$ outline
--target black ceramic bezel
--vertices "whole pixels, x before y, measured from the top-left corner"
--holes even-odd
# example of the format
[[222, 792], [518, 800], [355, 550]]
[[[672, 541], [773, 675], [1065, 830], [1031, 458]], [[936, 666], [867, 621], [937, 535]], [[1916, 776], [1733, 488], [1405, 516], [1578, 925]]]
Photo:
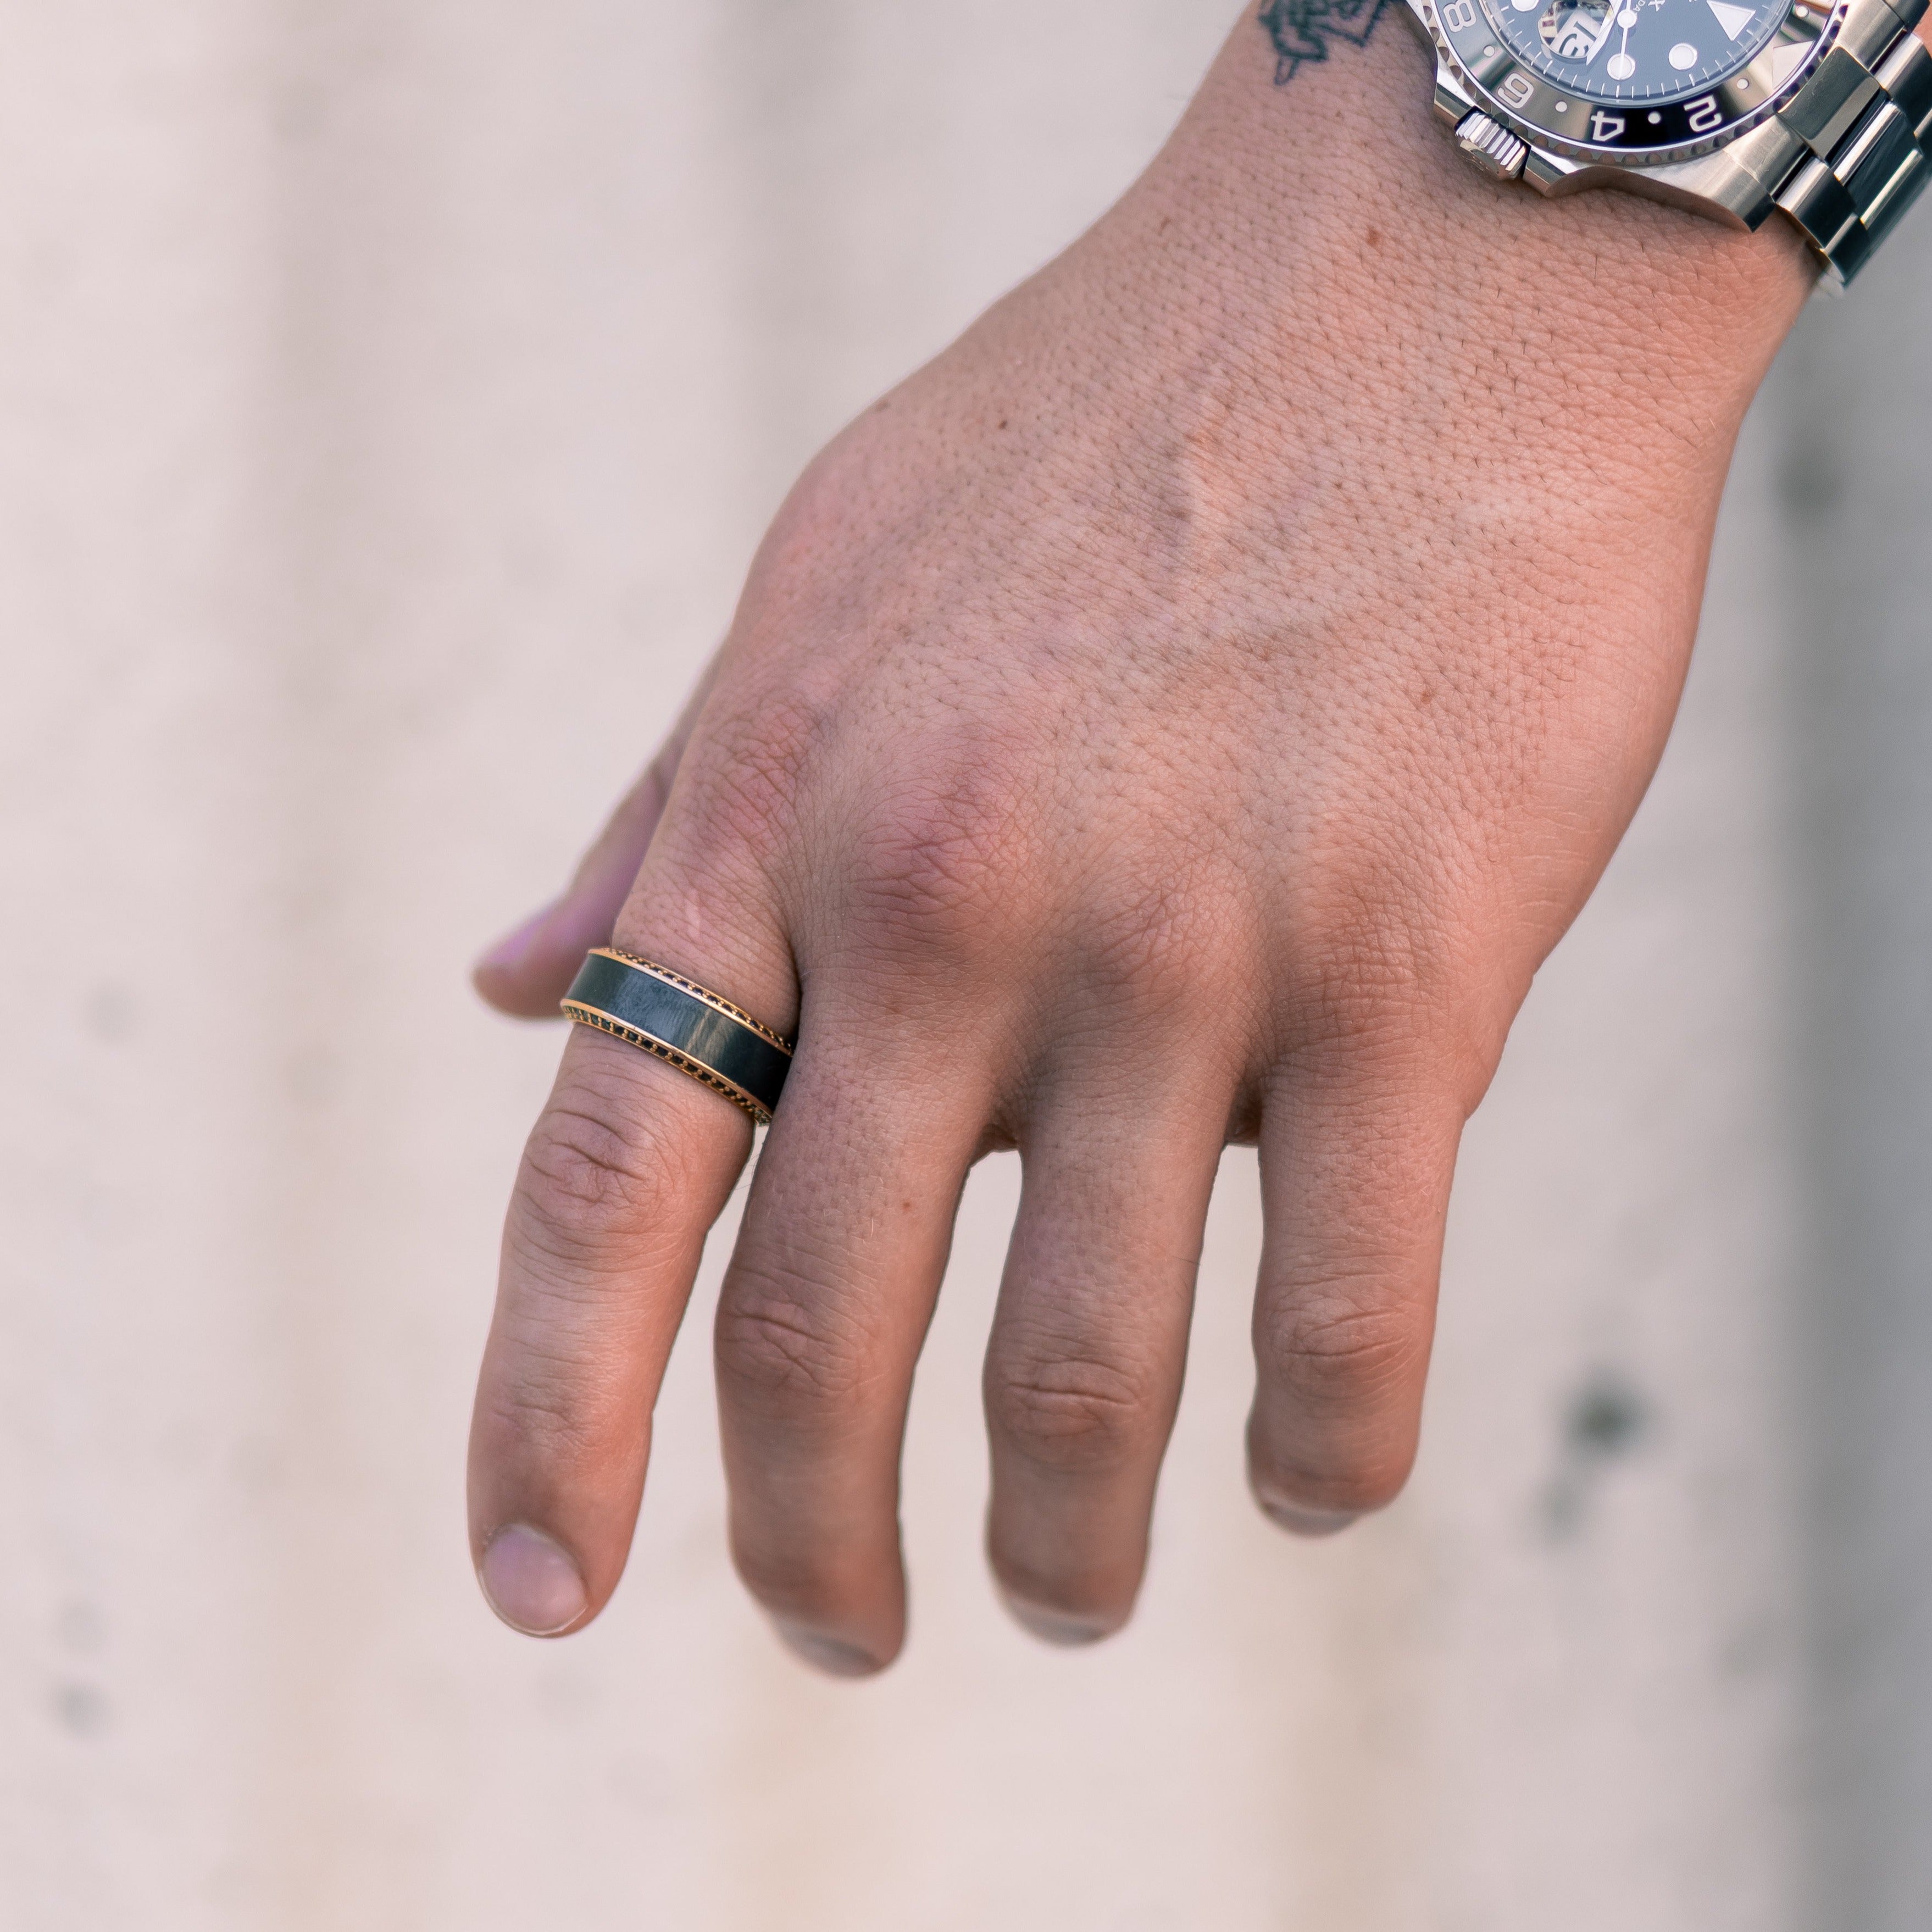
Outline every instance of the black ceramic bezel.
[[[1569, 160], [1630, 166], [1658, 166], [1707, 154], [1767, 119], [1801, 87], [1838, 35], [1850, 0], [1835, 0], [1829, 11], [1799, 0], [1764, 50], [1727, 80], [1682, 100], [1618, 104], [1579, 99], [1520, 61], [1497, 32], [1486, 9], [1496, 0], [1417, 0], [1425, 25], [1450, 73], [1476, 106], [1534, 145]], [[1779, 50], [1816, 32], [1816, 38], [1779, 79]]]

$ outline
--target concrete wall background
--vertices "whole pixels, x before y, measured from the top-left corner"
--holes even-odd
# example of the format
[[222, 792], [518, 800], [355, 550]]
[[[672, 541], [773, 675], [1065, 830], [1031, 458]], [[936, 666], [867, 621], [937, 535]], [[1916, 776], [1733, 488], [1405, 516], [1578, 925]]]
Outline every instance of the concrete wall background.
[[502, 1196], [557, 1043], [468, 1001], [468, 956], [545, 892], [672, 712], [725, 618], [750, 547], [790, 474], [838, 423], [1098, 212], [1158, 141], [1227, 24], [1217, 8], [853, 0], [0, 0], [0, 1920], [34, 1932], [1904, 1932], [1932, 1920], [1932, 216], [1920, 215], [1850, 302], [1808, 315], [1746, 434], [1684, 718], [1654, 791], [1597, 902], [1558, 951], [1468, 1138], [1423, 1465], [1388, 1516], [1334, 1545], [1294, 1546], [1252, 1514], [1240, 1484], [1251, 1163], [1230, 1156], [1142, 1618], [1100, 1652], [1036, 1651], [1005, 1623], [980, 1571], [976, 1364], [1016, 1175], [996, 1160], [977, 1178], [914, 1412], [908, 1524], [914, 1645], [877, 1684], [823, 1686], [794, 1668], [736, 1591], [724, 1560], [702, 1296], [673, 1372], [644, 1526], [616, 1604], [560, 1648], [500, 1630], [475, 1598], [461, 1542], [461, 1447]]

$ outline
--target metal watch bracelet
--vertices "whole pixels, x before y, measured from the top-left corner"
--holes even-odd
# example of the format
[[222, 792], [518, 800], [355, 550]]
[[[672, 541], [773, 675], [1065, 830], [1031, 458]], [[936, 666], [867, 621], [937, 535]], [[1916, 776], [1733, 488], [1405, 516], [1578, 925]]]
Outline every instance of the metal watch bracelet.
[[1851, 280], [1932, 178], [1926, 138], [1932, 129], [1932, 55], [1913, 32], [1928, 0], [1856, 0], [1838, 38], [1814, 74], [1775, 118], [1804, 144], [1804, 154], [1775, 193], [1776, 205], [1798, 226], [1822, 260], [1826, 285], [1841, 289]]

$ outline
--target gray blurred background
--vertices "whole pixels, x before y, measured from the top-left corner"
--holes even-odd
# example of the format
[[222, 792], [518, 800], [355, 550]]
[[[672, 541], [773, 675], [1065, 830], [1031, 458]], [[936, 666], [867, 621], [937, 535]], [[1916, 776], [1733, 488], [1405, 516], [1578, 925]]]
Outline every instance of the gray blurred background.
[[468, 1575], [460, 1505], [462, 1450], [502, 1198], [559, 1045], [470, 999], [472, 953], [548, 892], [675, 709], [726, 620], [748, 553], [802, 462], [851, 413], [1100, 212], [1156, 146], [1229, 24], [1188, 0], [0, 0], [0, 1922], [25, 1932], [1924, 1932], [1932, 1924], [1932, 212], [1921, 212], [1848, 303], [1814, 306], [1748, 426], [1684, 717], [1654, 791], [1594, 904], [1550, 963], [1470, 1133], [1451, 1230], [1436, 1378], [1417, 1478], [1383, 1519], [1326, 1546], [1268, 1530], [1242, 1489], [1246, 1307], [1258, 1238], [1251, 1160], [1231, 1156], [1211, 1229], [1188, 1394], [1162, 1496], [1144, 1610], [1126, 1635], [1072, 1657], [1035, 1648], [1005, 1621], [981, 1572], [976, 1372], [1016, 1173], [989, 1162], [969, 1191], [963, 1238], [922, 1376], [908, 1451], [916, 1634], [886, 1678], [857, 1689], [808, 1678], [778, 1650], [732, 1582], [703, 1346], [716, 1256], [671, 1377], [629, 1578], [589, 1634], [547, 1648], [489, 1618]]

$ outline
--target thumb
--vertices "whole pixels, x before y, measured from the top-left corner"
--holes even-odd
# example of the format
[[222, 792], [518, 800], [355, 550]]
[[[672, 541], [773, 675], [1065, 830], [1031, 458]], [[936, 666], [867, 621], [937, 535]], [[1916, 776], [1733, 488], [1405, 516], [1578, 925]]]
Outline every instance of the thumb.
[[551, 1018], [590, 949], [609, 942], [616, 919], [642, 864], [714, 674], [708, 669], [669, 736], [637, 782], [620, 801], [562, 893], [491, 947], [473, 968], [472, 982], [482, 999], [499, 1011], [520, 1018]]

